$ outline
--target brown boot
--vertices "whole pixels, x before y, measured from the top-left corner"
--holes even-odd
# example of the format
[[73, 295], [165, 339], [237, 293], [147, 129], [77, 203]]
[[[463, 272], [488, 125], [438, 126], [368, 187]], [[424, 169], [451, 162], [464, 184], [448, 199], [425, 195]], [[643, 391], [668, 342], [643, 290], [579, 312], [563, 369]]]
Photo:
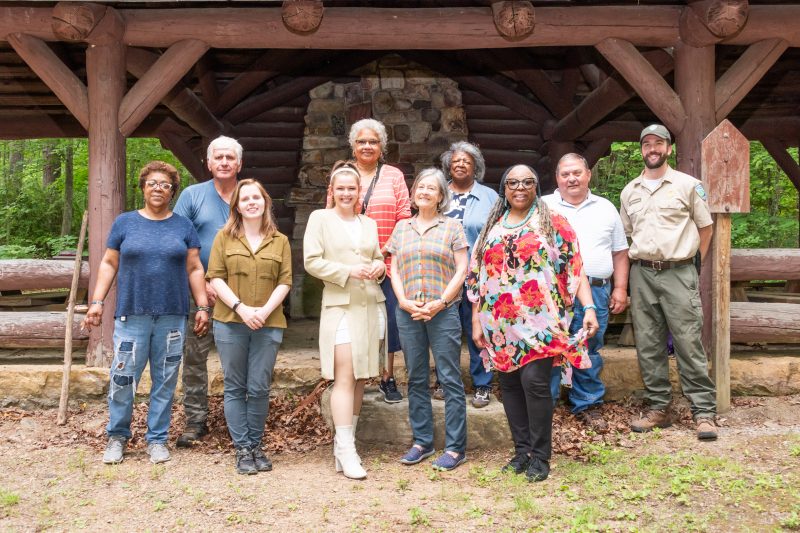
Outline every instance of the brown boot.
[[632, 431], [640, 433], [649, 432], [656, 428], [666, 428], [671, 426], [671, 422], [670, 417], [666, 410], [661, 410], [651, 409], [646, 412], [642, 418], [632, 421], [631, 426]]
[[698, 440], [716, 440], [718, 437], [717, 429], [712, 417], [701, 417], [696, 419], [696, 432]]

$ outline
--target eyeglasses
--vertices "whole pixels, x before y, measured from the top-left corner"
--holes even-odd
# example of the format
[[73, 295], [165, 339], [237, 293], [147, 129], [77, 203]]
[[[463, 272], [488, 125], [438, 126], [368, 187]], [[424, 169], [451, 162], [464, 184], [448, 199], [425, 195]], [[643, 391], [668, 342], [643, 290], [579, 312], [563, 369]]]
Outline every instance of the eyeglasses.
[[505, 184], [508, 189], [515, 190], [522, 188], [523, 189], [530, 189], [534, 187], [536, 183], [536, 180], [532, 178], [526, 178], [528, 179], [520, 180], [514, 179], [506, 180]]
[[150, 188], [155, 189], [157, 188], [164, 191], [169, 191], [173, 189], [173, 184], [169, 182], [161, 182], [153, 180], [149, 180], [144, 183]]
[[374, 139], [357, 139], [355, 142], [357, 146], [361, 147], [369, 145], [370, 146], [376, 146], [380, 145], [380, 140]]

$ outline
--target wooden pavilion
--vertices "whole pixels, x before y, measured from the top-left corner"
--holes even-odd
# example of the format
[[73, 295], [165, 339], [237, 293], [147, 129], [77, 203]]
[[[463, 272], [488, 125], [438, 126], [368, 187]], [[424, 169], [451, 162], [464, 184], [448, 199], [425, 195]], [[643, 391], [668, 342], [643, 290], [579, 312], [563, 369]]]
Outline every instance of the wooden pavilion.
[[[453, 80], [460, 87], [469, 140], [480, 145], [487, 158], [487, 182], [497, 182], [503, 167], [518, 161], [534, 164], [544, 177], [552, 176], [552, 163], [569, 150], [584, 153], [591, 164], [606, 154], [613, 141], [636, 141], [643, 126], [655, 120], [664, 123], [676, 136], [679, 169], [701, 177], [701, 141], [726, 117], [749, 139], [761, 141], [799, 189], [800, 168], [785, 149], [800, 140], [800, 2], [747, 0], [643, 1], [638, 3], [588, 0], [495, 1], [491, 0], [278, 0], [267, 2], [0, 2], [0, 138], [89, 137], [90, 287], [112, 222], [124, 204], [125, 137], [158, 137], [199, 181], [207, 178], [204, 162], [206, 142], [223, 133], [242, 140], [246, 174], [261, 179], [277, 202], [278, 215], [291, 225], [293, 209], [281, 201], [298, 182], [310, 90], [330, 81], [348, 79], [354, 69], [392, 52]], [[87, 363], [106, 366], [110, 360], [113, 305], [107, 305], [103, 329], [92, 332]]]

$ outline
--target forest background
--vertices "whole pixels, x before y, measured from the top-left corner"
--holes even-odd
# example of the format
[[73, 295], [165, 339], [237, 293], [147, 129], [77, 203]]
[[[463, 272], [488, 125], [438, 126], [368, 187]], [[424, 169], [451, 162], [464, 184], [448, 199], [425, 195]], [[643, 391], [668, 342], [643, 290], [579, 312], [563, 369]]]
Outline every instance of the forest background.
[[[0, 141], [0, 258], [50, 257], [65, 249], [74, 248], [82, 214], [87, 204], [88, 150], [87, 139], [41, 139]], [[798, 224], [798, 191], [759, 142], [751, 142], [751, 213], [733, 215], [732, 244], [734, 248], [797, 248], [800, 231]], [[641, 172], [642, 162], [638, 143], [614, 143], [608, 156], [600, 160], [593, 169], [592, 192], [605, 197], [618, 206], [620, 192], [627, 183]], [[167, 161], [179, 168], [182, 178], [181, 190], [195, 181], [169, 151], [163, 149], [156, 139], [135, 138], [127, 140], [126, 211], [142, 207], [141, 192], [138, 187], [138, 171], [147, 162], [156, 159]], [[797, 161], [797, 148], [789, 151]]]

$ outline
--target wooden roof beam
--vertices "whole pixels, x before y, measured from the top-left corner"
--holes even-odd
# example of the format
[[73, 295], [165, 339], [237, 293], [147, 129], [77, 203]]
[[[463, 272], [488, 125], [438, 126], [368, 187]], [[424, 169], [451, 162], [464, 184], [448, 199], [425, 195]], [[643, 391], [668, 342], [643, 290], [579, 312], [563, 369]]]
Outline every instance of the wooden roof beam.
[[159, 57], [139, 79], [123, 98], [119, 110], [118, 119], [122, 135], [128, 137], [142, 121], [175, 86], [180, 80], [205, 53], [209, 48], [207, 44], [198, 40], [185, 40], [174, 44]]
[[27, 111], [25, 112], [0, 113], [0, 139], [4, 140], [46, 138], [84, 137], [87, 135], [86, 130], [72, 115], [53, 115], [40, 111]]
[[715, 97], [717, 122], [721, 122], [741, 101], [780, 57], [788, 46], [788, 42], [782, 39], [776, 38], [762, 41], [751, 45], [719, 79], [716, 84]]
[[[602, 81], [601, 85], [580, 102], [575, 109], [556, 124], [551, 137], [556, 140], [567, 140], [578, 138], [610, 113], [637, 94], [618, 72]], [[672, 56], [664, 50], [659, 49], [642, 53], [642, 56], [650, 63], [660, 76], [664, 76], [674, 69], [674, 62]]]
[[206, 106], [210, 108], [218, 101], [219, 96], [219, 92], [217, 84], [216, 74], [211, 65], [208, 56], [204, 55], [196, 64], [194, 69], [196, 77], [198, 78], [198, 86], [201, 93], [200, 97]]
[[[508, 65], [502, 65], [503, 68], [511, 71], [516, 79], [523, 83], [550, 112], [555, 118], [561, 118], [572, 111], [573, 107], [570, 101], [564, 97], [562, 92], [543, 70], [532, 65], [532, 59], [520, 50], [513, 55], [513, 62], [516, 66], [512, 69], [508, 69]], [[491, 54], [499, 61], [504, 58], [492, 50]]]
[[[800, 117], [793, 116], [789, 117], [761, 117], [748, 119], [736, 127], [750, 140], [757, 140], [763, 143], [765, 140], [774, 139], [781, 141], [781, 147], [787, 142], [800, 138]], [[579, 141], [592, 141], [602, 138], [609, 138], [616, 142], [639, 142], [640, 131], [649, 124], [635, 120], [613, 120], [601, 124], [579, 137]]]
[[798, 191], [800, 191], [800, 167], [798, 164], [787, 151], [785, 145], [781, 141], [774, 139], [762, 139], [761, 142], [765, 148], [770, 154], [778, 165], [787, 175]]
[[[298, 54], [303, 53], [293, 50], [270, 50], [263, 54], [227, 85], [216, 101], [211, 107], [215, 114], [224, 115], [248, 96], [261, 85], [277, 76], [288, 67], [297, 66], [298, 60]], [[310, 51], [308, 56], [303, 57], [302, 62], [308, 65], [312, 65], [330, 54], [320, 51]]]
[[175, 133], [165, 130], [160, 130], [158, 136], [162, 147], [172, 152], [175, 156], [192, 175], [197, 182], [207, 181], [208, 177], [202, 160], [197, 158], [194, 152], [184, 139]]
[[522, 95], [484, 76], [470, 75], [463, 75], [464, 70], [458, 67], [457, 61], [448, 61], [434, 60], [424, 54], [417, 52], [403, 52], [404, 56], [450, 78], [460, 85], [479, 93], [504, 106], [514, 111], [520, 115], [540, 125], [553, 118], [551, 114], [543, 107]]
[[190, 38], [205, 40], [213, 48], [299, 48], [382, 50], [391, 49], [449, 49], [500, 48], [537, 46], [592, 46], [609, 37], [619, 37], [644, 46], [669, 47], [678, 40], [678, 21], [682, 6], [630, 6], [546, 7], [536, 8], [536, 27], [531, 34], [521, 39], [511, 40], [499, 34], [495, 25], [491, 7], [430, 8], [384, 8], [338, 7], [326, 8], [322, 22], [317, 30], [307, 35], [295, 34], [284, 26], [280, 8], [179, 9], [121, 9], [127, 24], [125, 42], [133, 46], [165, 47], [179, 40]]
[[48, 45], [40, 39], [26, 34], [18, 33], [8, 36], [9, 43], [17, 53], [39, 77], [53, 92], [78, 121], [84, 129], [88, 130], [89, 120], [89, 114], [88, 91], [86, 85], [62, 62]]
[[608, 38], [595, 46], [600, 52], [636, 91], [641, 98], [663, 123], [669, 129], [676, 134], [683, 129], [686, 119], [686, 113], [679, 97], [649, 61], [629, 42], [615, 38]]
[[[225, 125], [217, 119], [199, 98], [189, 89], [179, 82], [163, 97], [163, 101], [167, 108], [174, 113], [176, 117], [187, 124], [196, 132], [205, 137], [215, 137], [226, 129]], [[146, 50], [135, 48], [129, 48], [127, 52], [127, 61], [126, 68], [130, 73], [138, 78], [142, 78], [159, 59], [158, 55]]]
[[290, 101], [323, 83], [328, 81], [341, 72], [346, 72], [371, 61], [381, 54], [374, 52], [351, 52], [334, 57], [328, 65], [314, 70], [314, 75], [300, 76], [290, 81], [258, 95], [251, 97], [235, 106], [223, 117], [233, 124], [239, 124], [261, 113]]

